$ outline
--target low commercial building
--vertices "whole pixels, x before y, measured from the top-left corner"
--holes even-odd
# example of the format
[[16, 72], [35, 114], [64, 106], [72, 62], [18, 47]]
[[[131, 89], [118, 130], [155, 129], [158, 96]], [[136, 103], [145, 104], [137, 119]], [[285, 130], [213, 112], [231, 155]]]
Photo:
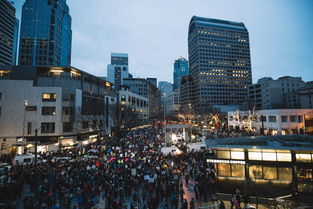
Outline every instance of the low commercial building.
[[300, 192], [313, 192], [313, 136], [294, 135], [296, 136], [269, 136], [238, 138], [230, 138], [214, 140], [206, 140], [206, 146], [213, 150], [214, 155], [206, 159], [208, 163], [214, 166], [218, 180], [223, 181], [228, 180], [232, 182], [245, 181], [249, 181], [258, 184], [265, 184], [269, 183], [274, 184], [289, 185], [290, 188], [294, 187]]
[[5, 68], [4, 73], [0, 77], [0, 143], [4, 143], [4, 147], [3, 152], [8, 152], [17, 141], [35, 141], [35, 130], [38, 129], [38, 140], [44, 142], [57, 142], [61, 139], [67, 138], [80, 139], [89, 138], [90, 136], [107, 135], [111, 133], [111, 128], [114, 124], [111, 118], [111, 114], [115, 114], [110, 110], [110, 104], [116, 103], [116, 93], [112, 89], [111, 83], [73, 67], [52, 67], [13, 66]]
[[313, 109], [272, 109], [268, 110], [244, 111], [236, 111], [228, 112], [228, 128], [231, 130], [253, 130], [261, 134], [270, 135], [304, 134], [308, 132], [308, 128], [306, 124], [310, 119], [313, 112]]

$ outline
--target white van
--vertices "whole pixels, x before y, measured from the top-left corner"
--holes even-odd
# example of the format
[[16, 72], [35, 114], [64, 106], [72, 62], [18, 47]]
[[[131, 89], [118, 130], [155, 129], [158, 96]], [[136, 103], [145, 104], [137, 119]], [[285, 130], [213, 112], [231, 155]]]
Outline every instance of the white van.
[[[13, 164], [15, 165], [20, 164], [18, 165], [23, 165], [30, 164], [35, 162], [35, 156], [34, 154], [31, 154], [27, 155], [19, 155], [15, 156], [14, 161], [13, 159]], [[47, 161], [45, 159], [44, 161], [40, 155], [37, 155], [37, 162], [39, 163]]]

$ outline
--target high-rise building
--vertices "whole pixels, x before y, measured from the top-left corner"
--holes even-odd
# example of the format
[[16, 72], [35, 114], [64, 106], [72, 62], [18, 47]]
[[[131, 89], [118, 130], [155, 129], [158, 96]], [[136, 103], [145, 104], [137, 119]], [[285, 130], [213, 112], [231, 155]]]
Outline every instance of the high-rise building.
[[18, 37], [19, 29], [19, 20], [16, 18], [15, 17], [14, 33], [13, 47], [12, 60], [12, 65], [16, 65], [17, 64], [17, 60], [18, 50], [17, 52], [18, 46], [18, 39], [19, 35]]
[[175, 59], [174, 68], [173, 76], [174, 82], [174, 90], [179, 89], [180, 87], [182, 77], [189, 74], [189, 71], [188, 62], [184, 57], [183, 59], [182, 57], [176, 60]]
[[123, 80], [124, 78], [128, 78], [132, 75], [129, 74], [128, 65], [128, 54], [122, 53], [111, 53], [111, 65], [110, 63], [107, 67], [107, 77], [110, 82], [114, 83], [115, 86], [118, 90], [123, 84]]
[[15, 14], [15, 9], [11, 2], [10, 2], [6, 0], [1, 0], [0, 3], [0, 65], [9, 65], [14, 64], [16, 63], [12, 63], [15, 61], [14, 56], [14, 50], [15, 28], [16, 21]]
[[252, 84], [252, 79], [250, 53], [248, 31], [243, 23], [199, 17], [193, 16], [189, 24], [188, 41], [189, 65], [190, 73], [194, 79], [195, 89], [195, 103], [197, 109], [205, 111], [208, 106], [219, 104], [239, 104], [245, 101], [248, 95], [247, 86]]
[[158, 88], [161, 94], [162, 96], [162, 94], [166, 94], [165, 96], [169, 95], [173, 93], [173, 84], [169, 83], [171, 82], [164, 81], [160, 81], [159, 84]]
[[156, 87], [157, 87], [157, 78], [146, 78], [147, 81], [151, 83]]
[[26, 0], [22, 7], [21, 29], [20, 36], [19, 59], [19, 65], [46, 66], [69, 66], [71, 63], [71, 44], [72, 40], [71, 17], [69, 13], [69, 9], [66, 3], [66, 0], [48, 0], [44, 1], [34, 0]]

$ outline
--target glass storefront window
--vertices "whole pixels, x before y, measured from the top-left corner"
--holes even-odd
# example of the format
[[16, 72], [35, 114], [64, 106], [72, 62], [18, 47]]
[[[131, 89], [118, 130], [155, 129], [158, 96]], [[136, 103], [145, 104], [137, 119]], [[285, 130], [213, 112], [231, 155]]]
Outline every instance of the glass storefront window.
[[251, 165], [253, 166], [249, 166], [249, 177], [252, 179], [262, 179], [262, 166], [260, 165]]
[[298, 168], [297, 171], [297, 177], [301, 179], [312, 179], [312, 171], [313, 169], [309, 168]]
[[230, 176], [237, 177], [245, 178], [245, 166], [243, 165], [231, 165], [232, 171], [232, 175]]
[[274, 152], [264, 152], [262, 153], [263, 159], [263, 161], [276, 161], [277, 160], [276, 157], [276, 153]]
[[277, 180], [277, 171], [276, 167], [263, 167], [263, 175], [264, 179], [273, 180]]
[[244, 160], [244, 152], [232, 151], [231, 152], [231, 159], [239, 159]]
[[300, 153], [296, 154], [296, 161], [299, 162], [311, 162], [311, 154], [298, 154]]
[[218, 175], [221, 176], [230, 176], [230, 164], [218, 164]]
[[217, 151], [217, 154], [218, 158], [225, 159], [230, 159], [230, 151]]
[[292, 168], [284, 168], [280, 167], [282, 168], [278, 168], [278, 179], [281, 180], [286, 180], [291, 181], [292, 179]]
[[249, 160], [262, 160], [262, 153], [260, 152], [249, 152], [248, 154]]
[[277, 153], [277, 161], [290, 162], [291, 162], [291, 153]]

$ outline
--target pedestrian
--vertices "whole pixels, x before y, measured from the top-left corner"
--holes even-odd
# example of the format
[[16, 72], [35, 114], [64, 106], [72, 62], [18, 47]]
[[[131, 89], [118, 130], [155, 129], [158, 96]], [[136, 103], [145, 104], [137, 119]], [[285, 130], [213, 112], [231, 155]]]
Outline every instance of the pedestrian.
[[192, 200], [190, 202], [190, 209], [195, 209], [195, 201], [193, 197]]
[[235, 204], [236, 199], [234, 195], [232, 194], [230, 198], [231, 208], [232, 209], [233, 209], [233, 208]]
[[221, 200], [219, 205], [219, 209], [225, 209], [225, 205], [223, 201]]

